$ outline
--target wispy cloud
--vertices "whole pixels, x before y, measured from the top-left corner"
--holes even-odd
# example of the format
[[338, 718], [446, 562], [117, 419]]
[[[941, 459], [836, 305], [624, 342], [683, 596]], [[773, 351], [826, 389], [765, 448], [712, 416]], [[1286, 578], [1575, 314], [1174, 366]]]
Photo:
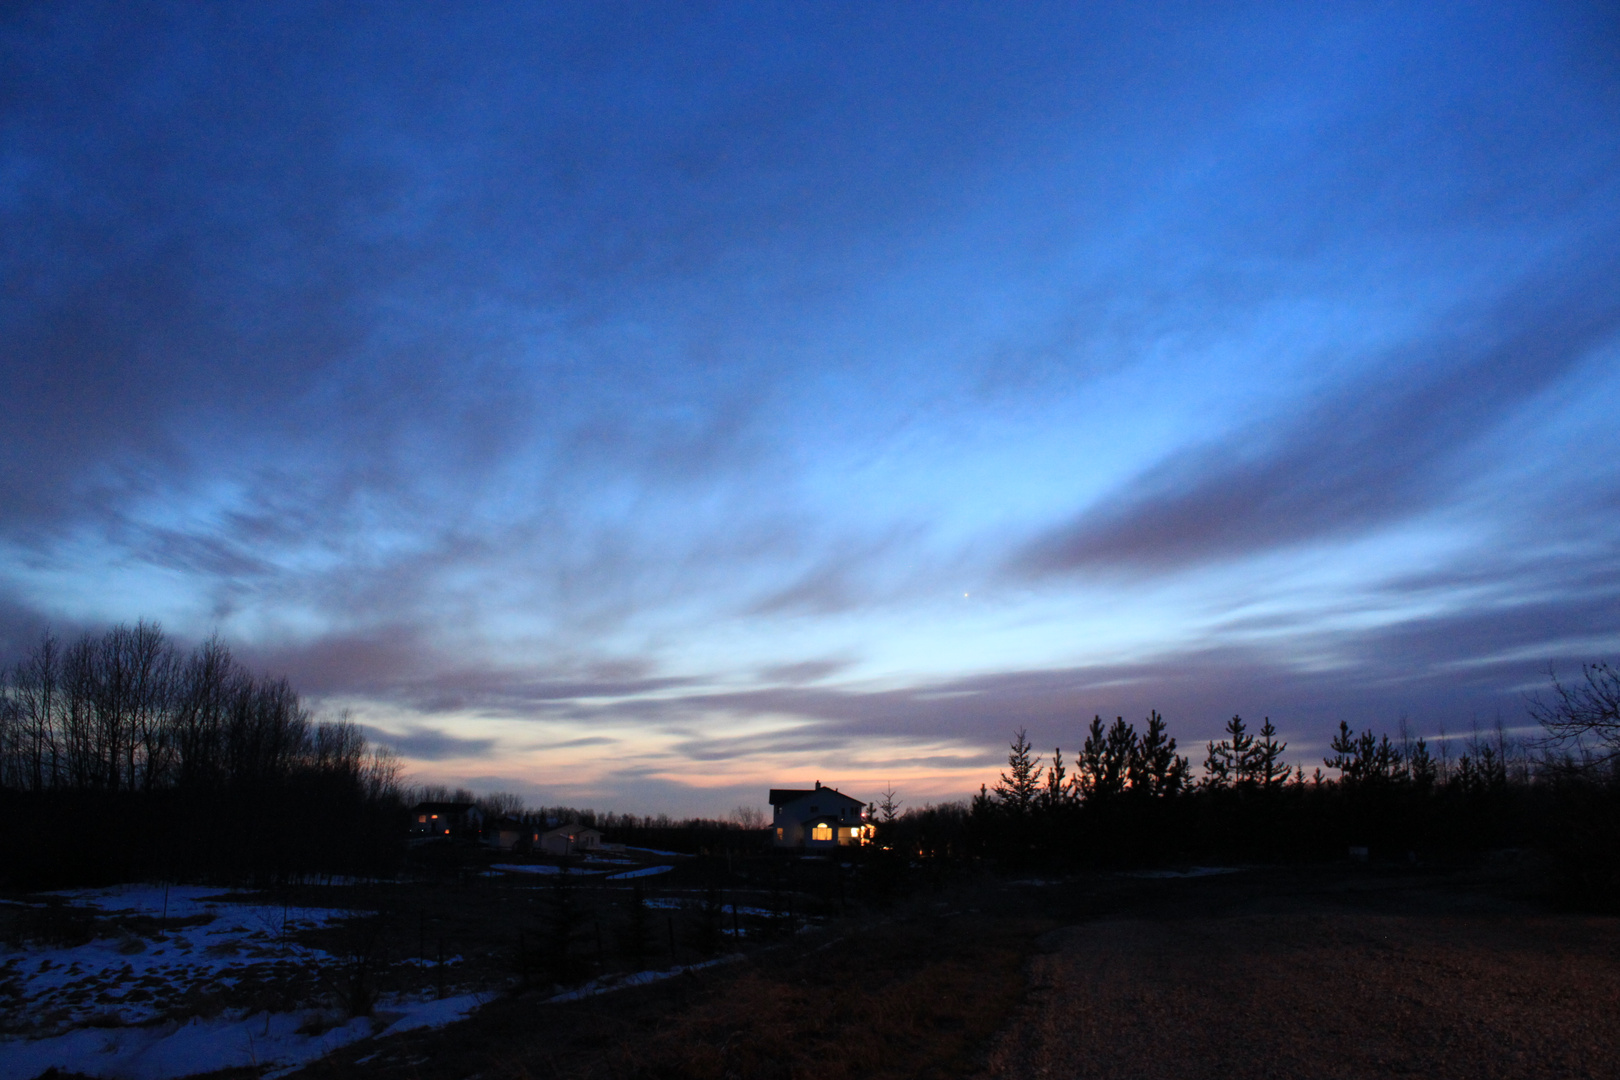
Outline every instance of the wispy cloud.
[[1240, 431], [1219, 445], [1181, 450], [1071, 522], [1035, 540], [1012, 564], [1018, 571], [1033, 576], [1088, 570], [1162, 570], [1263, 553], [1280, 546], [1342, 539], [1443, 506], [1470, 454], [1484, 440], [1502, 436], [1502, 427], [1538, 393], [1556, 384], [1620, 333], [1620, 267], [1605, 255], [1525, 284], [1481, 311], [1453, 316], [1426, 341], [1408, 345], [1323, 401], [1301, 403], [1296, 412]]

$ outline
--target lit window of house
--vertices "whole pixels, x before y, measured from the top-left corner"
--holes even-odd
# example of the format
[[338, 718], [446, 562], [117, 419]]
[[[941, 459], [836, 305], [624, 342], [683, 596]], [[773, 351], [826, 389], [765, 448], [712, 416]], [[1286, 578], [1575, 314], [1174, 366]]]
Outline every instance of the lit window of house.
[[814, 826], [812, 830], [812, 836], [815, 841], [830, 841], [833, 837], [833, 831], [831, 826], [825, 823], [821, 823]]

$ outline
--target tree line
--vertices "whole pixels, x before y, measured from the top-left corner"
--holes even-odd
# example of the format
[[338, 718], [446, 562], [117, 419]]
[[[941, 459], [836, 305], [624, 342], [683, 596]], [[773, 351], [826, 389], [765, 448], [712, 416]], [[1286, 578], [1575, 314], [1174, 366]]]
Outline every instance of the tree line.
[[63, 641], [47, 630], [0, 680], [0, 796], [15, 827], [7, 831], [4, 876], [13, 881], [97, 877], [113, 873], [248, 873], [256, 876], [348, 872], [378, 867], [391, 845], [376, 842], [400, 807], [399, 766], [391, 751], [370, 746], [359, 726], [345, 719], [317, 722], [288, 681], [247, 670], [217, 638], [183, 651], [157, 624], [143, 621]]
[[1011, 739], [1005, 772], [966, 803], [900, 810], [892, 790], [869, 809], [882, 845], [912, 858], [936, 856], [988, 859], [1010, 867], [1047, 867], [1159, 865], [1175, 861], [1364, 859], [1407, 863], [1464, 860], [1491, 848], [1517, 848], [1534, 853], [1559, 896], [1585, 906], [1613, 905], [1620, 894], [1620, 674], [1607, 665], [1592, 665], [1577, 685], [1554, 682], [1551, 698], [1530, 703], [1543, 734], [1534, 738], [1512, 738], [1502, 727], [1465, 737], [1414, 738], [1404, 721], [1394, 735], [1339, 725], [1324, 756], [1310, 761], [1289, 760], [1287, 744], [1268, 717], [1255, 729], [1238, 715], [1200, 749], [1200, 768], [1181, 750], [1161, 714], [1151, 711], [1140, 728], [1118, 717], [1109, 725], [1098, 716], [1082, 732], [1080, 751], [1066, 762], [1061, 747], [1041, 756], [1021, 729]]

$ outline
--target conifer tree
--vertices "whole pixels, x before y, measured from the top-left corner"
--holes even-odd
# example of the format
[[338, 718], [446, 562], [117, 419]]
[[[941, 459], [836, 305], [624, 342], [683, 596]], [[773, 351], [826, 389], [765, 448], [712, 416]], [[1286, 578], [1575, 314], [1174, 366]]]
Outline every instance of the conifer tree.
[[1276, 741], [1277, 731], [1267, 716], [1253, 744], [1254, 779], [1265, 790], [1270, 790], [1286, 781], [1291, 768], [1282, 760], [1281, 755], [1287, 744]]
[[899, 816], [899, 808], [902, 804], [897, 798], [891, 782], [881, 794], [882, 798], [875, 806], [875, 813], [881, 813], [881, 823], [886, 826], [892, 826]]
[[1204, 764], [1206, 785], [1211, 787], [1250, 786], [1254, 783], [1256, 766], [1253, 737], [1248, 735], [1242, 717], [1235, 714], [1224, 729], [1228, 737], [1218, 742], [1212, 741], [1207, 744], [1207, 756]]
[[1342, 781], [1352, 785], [1358, 783], [1363, 777], [1363, 769], [1357, 740], [1346, 722], [1341, 720], [1338, 731], [1330, 743], [1332, 755], [1324, 758], [1323, 763], [1326, 767], [1338, 770]]
[[1419, 738], [1415, 743], [1409, 761], [1409, 773], [1412, 783], [1421, 791], [1427, 791], [1433, 788], [1437, 779], [1437, 767], [1435, 761], [1428, 751], [1425, 739]]
[[1215, 789], [1229, 788], [1233, 784], [1234, 768], [1231, 746], [1228, 740], [1218, 742], [1211, 740], [1206, 745], [1206, 757], [1203, 763], [1204, 775], [1202, 782], [1204, 786]]
[[1107, 738], [1101, 717], [1096, 715], [1090, 725], [1076, 766], [1077, 770], [1071, 784], [1078, 798], [1087, 802], [1096, 797], [1104, 772], [1104, 761]]
[[1150, 712], [1146, 729], [1139, 739], [1135, 755], [1135, 766], [1131, 780], [1131, 789], [1141, 794], [1162, 797], [1179, 793], [1187, 784], [1189, 768], [1187, 758], [1176, 754], [1176, 740], [1168, 735], [1163, 717], [1155, 711]]
[[1108, 797], [1124, 794], [1134, 769], [1137, 747], [1137, 737], [1133, 726], [1126, 723], [1122, 717], [1117, 717], [1115, 723], [1109, 728], [1104, 749], [1103, 768], [1101, 787]]
[[1032, 745], [1028, 742], [1025, 729], [1019, 729], [1010, 745], [1008, 760], [1009, 772], [1002, 773], [1000, 782], [994, 792], [1000, 806], [1015, 816], [1021, 818], [1028, 817], [1035, 807], [1041, 784], [1040, 757], [1031, 755]]
[[1246, 733], [1246, 728], [1241, 716], [1234, 715], [1225, 728], [1232, 750], [1234, 781], [1241, 786], [1255, 786], [1258, 782], [1258, 763], [1254, 738]]
[[1045, 786], [1041, 794], [1041, 808], [1048, 813], [1052, 813], [1070, 804], [1073, 800], [1073, 788], [1069, 780], [1062, 756], [1061, 747], [1056, 747], [1047, 771]]

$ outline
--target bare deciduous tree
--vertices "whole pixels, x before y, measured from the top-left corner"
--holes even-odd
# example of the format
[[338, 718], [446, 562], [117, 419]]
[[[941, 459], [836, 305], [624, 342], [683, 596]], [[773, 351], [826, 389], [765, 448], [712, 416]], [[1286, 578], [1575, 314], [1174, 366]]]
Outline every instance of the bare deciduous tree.
[[731, 819], [741, 828], [747, 830], [759, 830], [766, 828], [766, 817], [763, 811], [756, 806], [748, 805], [739, 805], [732, 810]]
[[1550, 671], [1553, 684], [1551, 699], [1533, 698], [1529, 705], [1529, 711], [1547, 733], [1549, 743], [1566, 753], [1577, 754], [1595, 764], [1620, 760], [1620, 669], [1603, 662], [1582, 666], [1582, 682], [1565, 685]]

